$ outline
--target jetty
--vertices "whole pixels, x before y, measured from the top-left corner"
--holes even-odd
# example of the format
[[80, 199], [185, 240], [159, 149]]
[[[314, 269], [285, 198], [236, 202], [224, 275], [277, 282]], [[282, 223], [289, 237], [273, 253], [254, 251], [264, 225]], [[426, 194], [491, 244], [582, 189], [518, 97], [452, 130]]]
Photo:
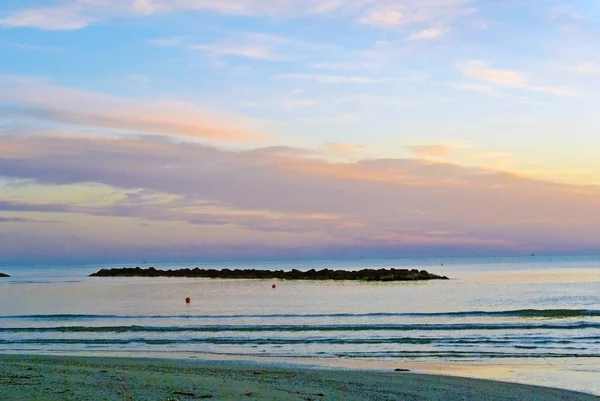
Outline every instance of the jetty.
[[144, 269], [139, 267], [131, 268], [125, 268], [102, 269], [90, 275], [90, 277], [155, 277], [233, 279], [269, 279], [292, 280], [329, 280], [378, 281], [382, 282], [397, 281], [448, 280], [448, 277], [434, 274], [423, 270], [411, 269], [365, 269], [354, 271], [325, 269], [319, 270], [312, 269], [307, 271], [302, 271], [294, 269], [290, 271], [279, 270], [237, 269], [233, 270], [229, 269], [218, 270], [214, 269], [203, 269], [197, 268], [191, 269], [161, 270], [151, 267]]

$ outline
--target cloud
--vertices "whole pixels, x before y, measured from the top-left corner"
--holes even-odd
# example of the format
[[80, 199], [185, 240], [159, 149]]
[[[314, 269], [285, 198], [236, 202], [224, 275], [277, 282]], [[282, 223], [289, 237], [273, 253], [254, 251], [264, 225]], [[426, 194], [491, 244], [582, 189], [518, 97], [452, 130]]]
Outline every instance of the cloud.
[[328, 143], [324, 145], [328, 151], [338, 153], [354, 153], [361, 152], [365, 150], [365, 146], [361, 145], [348, 144], [342, 143]]
[[406, 148], [410, 150], [415, 156], [425, 158], [432, 157], [445, 156], [460, 148], [464, 148], [465, 146], [469, 146], [468, 144], [452, 143], [444, 143], [446, 144], [423, 145], [417, 145], [407, 146]]
[[258, 130], [258, 122], [239, 116], [233, 116], [201, 108], [189, 103], [174, 101], [138, 101], [131, 99], [124, 99], [92, 92], [63, 88], [41, 80], [0, 76], [0, 83], [3, 87], [0, 100], [13, 105], [0, 111], [6, 116], [20, 119], [25, 118], [94, 129], [107, 129], [117, 133], [126, 133], [155, 135], [169, 135], [177, 137], [225, 141], [244, 141], [264, 138], [263, 134], [253, 131], [248, 127], [254, 127]]
[[458, 19], [466, 15], [472, 14], [475, 10], [467, 6], [475, 1], [471, 0], [405, 0], [403, 1], [385, 1], [365, 2], [366, 7], [358, 21], [359, 24], [379, 27], [387, 29], [398, 28], [415, 25], [426, 26], [418, 33], [412, 36], [416, 39], [432, 39], [438, 37], [443, 33], [442, 29], [437, 27], [449, 25]]
[[36, 45], [24, 43], [11, 43], [10, 47], [24, 51], [39, 52], [49, 53], [61, 51], [64, 49], [59, 46], [48, 46]]
[[103, 20], [120, 17], [143, 17], [180, 12], [210, 12], [230, 15], [257, 16], [271, 17], [276, 16], [292, 18], [304, 15], [316, 15], [333, 12], [343, 8], [354, 8], [363, 0], [351, 0], [344, 2], [337, 0], [324, 1], [320, 0], [283, 0], [275, 2], [260, 0], [103, 0], [70, 0], [68, 1], [56, 1], [53, 6], [27, 8], [15, 11], [0, 20], [0, 26], [9, 27], [27, 27], [48, 30], [71, 30], [80, 29]]
[[569, 22], [575, 22], [579, 23], [588, 19], [582, 14], [567, 6], [560, 6], [558, 7], [553, 7], [548, 11], [547, 16], [550, 20], [554, 21]]
[[231, 32], [226, 34], [220, 41], [212, 43], [195, 43], [183, 37], [169, 37], [150, 41], [150, 45], [165, 47], [179, 47], [204, 52], [209, 56], [213, 58], [234, 57], [240, 57], [261, 60], [279, 61], [284, 60], [289, 60], [301, 57], [307, 51], [316, 51], [331, 50], [328, 46], [308, 42], [278, 35], [254, 32]]
[[[325, 242], [335, 250], [358, 246], [376, 253], [379, 246], [408, 249], [416, 244], [458, 248], [470, 245], [478, 249], [511, 249], [516, 252], [533, 247], [548, 249], [558, 245], [578, 249], [600, 245], [600, 218], [596, 212], [600, 199], [600, 188], [559, 184], [486, 169], [415, 159], [369, 159], [350, 162], [333, 162], [314, 155], [308, 158], [295, 148], [231, 151], [194, 143], [176, 143], [156, 138], [128, 138], [20, 136], [8, 134], [0, 135], [0, 148], [15, 149], [0, 159], [0, 176], [31, 180], [50, 188], [54, 185], [96, 183], [135, 193], [144, 188], [143, 196], [128, 197], [109, 206], [71, 204], [71, 213], [90, 214], [116, 225], [111, 216], [124, 216], [159, 225], [161, 237], [172, 235], [187, 243], [197, 238], [188, 227], [220, 227], [224, 235], [213, 240], [224, 246], [253, 239], [252, 232], [283, 233], [289, 241], [314, 249]], [[578, 234], [557, 238], [554, 233], [561, 232], [566, 227]], [[12, 202], [10, 208], [33, 209]]]
[[387, 28], [400, 26], [406, 21], [401, 12], [396, 11], [392, 11], [388, 10], [386, 11], [372, 11], [368, 13], [361, 18], [359, 22], [365, 25], [372, 25]]
[[191, 49], [204, 51], [208, 53], [212, 56], [233, 56], [265, 60], [278, 60], [280, 57], [273, 53], [271, 49], [263, 45], [254, 45], [250, 44], [246, 45], [197, 45], [199, 44], [190, 46]]
[[[199, 226], [226, 226], [232, 229], [273, 232], [294, 232], [299, 233], [321, 231], [338, 227], [361, 227], [360, 223], [352, 221], [345, 221], [339, 216], [322, 213], [285, 213], [263, 210], [236, 209], [231, 207], [205, 201], [191, 197], [179, 197], [148, 190], [136, 190], [120, 191], [116, 188], [114, 192], [120, 194], [120, 198], [110, 203], [95, 204], [83, 203], [70, 204], [40, 203], [17, 201], [0, 201], [0, 212], [16, 212], [53, 214], [106, 217], [136, 218], [145, 221], [155, 222], [159, 221], [174, 222]], [[18, 217], [4, 218], [0, 216], [0, 222], [44, 222], [44, 221]]]
[[374, 69], [381, 66], [381, 65], [377, 63], [365, 62], [359, 62], [350, 61], [346, 62], [326, 62], [314, 63], [310, 65], [311, 68], [327, 70], [352, 71]]
[[[222, 0], [217, 2], [210, 0], [133, 0], [132, 8], [135, 13], [142, 15], [146, 15], [184, 11], [211, 11], [225, 14], [244, 15], [265, 15], [269, 16], [282, 15], [287, 16], [297, 14], [319, 14], [332, 12], [339, 9], [344, 6], [344, 2], [337, 0], [303, 0], [299, 1], [293, 0], [282, 0], [277, 2], [257, 0]], [[132, 0], [120, 0], [127, 4]], [[356, 3], [356, 1], [350, 0], [349, 3]]]
[[409, 36], [409, 39], [414, 40], [432, 40], [437, 39], [443, 36], [447, 33], [446, 29], [439, 27], [434, 28], [430, 28], [419, 31], [414, 33]]
[[284, 99], [281, 104], [284, 108], [289, 110], [294, 109], [305, 108], [309, 108], [314, 106], [319, 103], [318, 102], [317, 100], [309, 99], [291, 98], [287, 98], [289, 99]]
[[298, 158], [310, 156], [314, 156], [318, 153], [314, 150], [287, 146], [269, 146], [267, 147], [257, 148], [244, 151], [248, 154], [254, 154], [268, 156], [297, 157]]
[[400, 2], [359, 0], [281, 0], [277, 1], [253, 0], [106, 0], [99, 1], [79, 0], [57, 1], [51, 6], [26, 8], [14, 11], [0, 20], [0, 25], [7, 27], [27, 27], [50, 30], [70, 30], [79, 29], [108, 19], [122, 17], [142, 17], [181, 12], [206, 12], [253, 17], [297, 18], [314, 15], [361, 15], [357, 18], [360, 23], [390, 28], [408, 24], [418, 24], [437, 25], [450, 22], [473, 10], [464, 7], [474, 0], [404, 0]]
[[151, 40], [148, 42], [150, 45], [162, 47], [177, 47], [183, 45], [185, 42], [185, 37], [179, 36], [176, 36], [172, 37], [168, 37], [155, 39]]
[[[523, 73], [517, 70], [501, 69], [492, 68], [488, 62], [481, 60], [467, 60], [459, 63], [458, 67], [464, 76], [472, 79], [476, 81], [481, 81], [499, 87], [518, 89], [529, 91], [545, 93], [562, 96], [572, 96], [577, 93], [571, 88], [562, 86], [549, 86], [533, 85], [528, 82], [528, 77]], [[471, 89], [483, 92], [494, 93], [494, 87], [488, 87], [476, 84], [460, 84], [463, 89]]]
[[263, 60], [279, 60], [284, 57], [277, 53], [283, 48], [311, 47], [311, 45], [303, 42], [297, 41], [280, 36], [267, 34], [247, 32], [220, 43], [208, 44], [193, 44], [189, 46], [190, 49], [203, 51], [214, 57], [232, 56]]
[[25, 222], [28, 222], [29, 220], [22, 218], [12, 218], [4, 217], [0, 216], [0, 224], [5, 223]]
[[505, 91], [503, 91], [501, 87], [489, 84], [473, 83], [457, 83], [452, 86], [456, 88], [462, 90], [476, 92], [487, 95], [488, 96], [515, 101], [522, 103], [533, 104], [537, 104], [523, 96], [516, 95], [508, 93]]
[[422, 76], [418, 74], [410, 74], [403, 77], [377, 77], [361, 76], [339, 75], [315, 74], [303, 74], [299, 73], [297, 74], [278, 74], [273, 76], [274, 79], [295, 80], [299, 80], [312, 81], [323, 84], [377, 84], [405, 82], [417, 81], [422, 79]]
[[29, 202], [31, 203], [13, 201], [5, 200], [0, 199], [0, 212], [67, 212], [70, 210], [68, 206], [60, 204], [53, 204], [51, 205], [35, 203]]
[[94, 22], [94, 18], [90, 15], [84, 15], [80, 13], [80, 7], [74, 6], [59, 6], [55, 7], [45, 7], [29, 9], [18, 11], [0, 20], [0, 26], [9, 27], [34, 27], [45, 30], [73, 30], [82, 28]]
[[463, 75], [470, 78], [495, 84], [511, 86], [517, 86], [522, 85], [526, 80], [520, 72], [513, 70], [492, 69], [488, 63], [480, 60], [470, 60], [459, 63], [459, 67]]
[[584, 62], [564, 68], [569, 72], [573, 74], [587, 77], [591, 77], [600, 76], [600, 63], [590, 61]]
[[[5, 224], [23, 223], [30, 224], [54, 224], [59, 223], [56, 221], [31, 219], [19, 217], [4, 217], [0, 216], [0, 225], [4, 223]], [[0, 234], [0, 239], [1, 237], [1, 232]]]

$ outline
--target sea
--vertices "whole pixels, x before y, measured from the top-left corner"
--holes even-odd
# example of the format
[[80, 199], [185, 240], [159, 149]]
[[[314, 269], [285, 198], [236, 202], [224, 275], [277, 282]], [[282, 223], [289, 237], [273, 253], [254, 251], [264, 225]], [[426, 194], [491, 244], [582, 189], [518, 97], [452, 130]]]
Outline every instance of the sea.
[[179, 278], [95, 278], [88, 275], [102, 268], [133, 267], [137, 265], [5, 266], [0, 269], [13, 277], [0, 280], [0, 353], [67, 355], [104, 355], [176, 358], [233, 359], [309, 365], [331, 368], [361, 368], [386, 370], [397, 367], [423, 372], [486, 378], [570, 389], [600, 395], [600, 257], [529, 256], [510, 258], [445, 258], [342, 261], [303, 261], [256, 263], [139, 263], [140, 267], [167, 269], [188, 268], [271, 269], [284, 270], [390, 268], [417, 269], [448, 276], [450, 280], [406, 282], [235, 280]]

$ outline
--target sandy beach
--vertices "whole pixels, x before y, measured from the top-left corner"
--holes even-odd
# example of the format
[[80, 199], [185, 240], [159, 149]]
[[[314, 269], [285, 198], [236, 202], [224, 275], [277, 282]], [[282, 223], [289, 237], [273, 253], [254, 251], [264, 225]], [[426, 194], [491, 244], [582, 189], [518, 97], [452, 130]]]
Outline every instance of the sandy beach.
[[0, 399], [7, 400], [176, 400], [180, 401], [205, 399], [220, 400], [455, 400], [598, 400], [596, 396], [548, 388], [456, 377], [416, 374], [409, 372], [384, 372], [330, 369], [311, 369], [228, 361], [172, 360], [113, 358], [1, 355], [0, 360]]

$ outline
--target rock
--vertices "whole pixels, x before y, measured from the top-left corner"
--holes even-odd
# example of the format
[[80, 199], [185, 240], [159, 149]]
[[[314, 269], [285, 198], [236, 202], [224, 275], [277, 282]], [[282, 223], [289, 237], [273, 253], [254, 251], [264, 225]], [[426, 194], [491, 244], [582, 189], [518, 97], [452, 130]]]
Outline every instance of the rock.
[[411, 371], [409, 369], [397, 368], [393, 370], [396, 372], [407, 372]]
[[7, 278], [11, 277], [10, 275], [2, 273], [0, 273], [0, 278]]
[[318, 271], [312, 269], [305, 272], [296, 269], [288, 271], [279, 270], [275, 271], [250, 269], [244, 270], [235, 270], [225, 269], [221, 270], [209, 269], [198, 269], [160, 270], [151, 267], [146, 269], [136, 268], [104, 269], [90, 275], [92, 277], [180, 277], [203, 278], [234, 279], [272, 279], [295, 280], [343, 280], [366, 281], [406, 281], [429, 280], [447, 280], [447, 276], [441, 276], [424, 271], [401, 269], [365, 269], [358, 271], [334, 270], [325, 269]]

